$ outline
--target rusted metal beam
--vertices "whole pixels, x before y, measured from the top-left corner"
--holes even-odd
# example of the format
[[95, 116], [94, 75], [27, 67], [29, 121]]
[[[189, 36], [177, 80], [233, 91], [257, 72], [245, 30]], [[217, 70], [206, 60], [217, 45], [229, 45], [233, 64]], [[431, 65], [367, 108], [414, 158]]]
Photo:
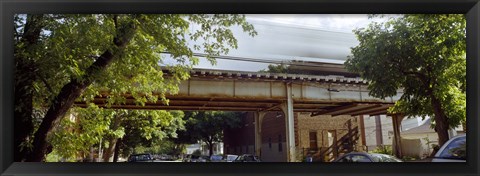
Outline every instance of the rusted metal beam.
[[274, 109], [278, 109], [281, 110], [281, 106], [280, 108], [281, 104], [277, 104], [277, 105], [264, 109], [260, 110], [261, 111], [270, 111]]
[[351, 116], [363, 115], [374, 114], [385, 111], [385, 110], [389, 108], [391, 106], [381, 106], [381, 107], [373, 109], [374, 110], [366, 111], [358, 112], [350, 115], [353, 115]]
[[382, 115], [388, 115], [388, 112], [386, 108], [385, 110], [377, 112], [378, 113], [373, 113], [367, 115], [373, 116]]
[[[171, 105], [172, 104], [184, 104], [191, 103], [200, 104], [202, 105], [206, 103], [216, 103], [221, 104], [226, 103], [224, 104], [233, 103], [239, 104], [237, 103], [256, 104], [264, 104], [268, 106], [276, 104], [279, 104], [279, 101], [275, 100], [276, 101], [268, 101], [270, 100], [264, 101], [251, 101], [243, 100], [239, 101], [231, 100], [219, 99], [217, 98], [213, 99], [211, 98], [207, 100], [203, 99], [197, 99], [191, 98], [193, 99], [169, 99]], [[95, 98], [93, 102], [96, 103], [106, 103], [108, 98], [100, 97], [99, 98]], [[133, 104], [135, 100], [132, 98], [127, 98], [126, 100], [127, 104]], [[147, 102], [147, 104], [153, 104], [160, 105], [164, 104], [163, 102], [159, 100], [158, 102]], [[80, 101], [75, 103], [77, 104], [81, 104], [86, 102]]]
[[374, 105], [367, 105], [367, 107], [355, 109], [341, 112], [336, 113], [332, 113], [332, 116], [345, 115], [350, 115], [350, 113], [357, 112], [359, 112], [372, 109], [373, 108], [377, 108], [382, 106], [383, 105], [376, 104]]
[[331, 113], [344, 110], [354, 107], [358, 106], [358, 104], [350, 104], [348, 105], [342, 106], [328, 110], [322, 112], [314, 113], [316, 114], [310, 116], [314, 117], [312, 116], [325, 115], [329, 115]]
[[[235, 97], [215, 97], [215, 100], [218, 101], [226, 101], [245, 102], [263, 102], [280, 103], [286, 100], [285, 98], [264, 98], [266, 97], [259, 98], [255, 98]], [[173, 100], [184, 101], [188, 100], [203, 101], [209, 101], [211, 97], [207, 96], [166, 96], [166, 98], [172, 101]]]
[[[161, 101], [146, 103], [146, 107], [135, 106], [136, 104], [132, 95], [127, 93], [123, 95], [127, 100], [126, 105], [118, 105], [117, 107], [133, 108], [138, 109], [171, 109], [176, 108], [187, 109], [223, 109], [227, 110], [238, 109], [244, 109], [249, 111], [253, 109], [266, 111], [279, 110], [279, 108], [274, 106], [282, 103], [290, 99], [295, 112], [309, 112], [318, 111], [312, 115], [329, 114], [335, 115], [349, 113], [356, 111], [365, 111], [356, 104], [388, 104], [392, 102], [379, 99], [371, 98], [366, 100], [361, 97], [361, 93], [357, 95], [358, 90], [352, 87], [359, 86], [360, 80], [356, 78], [352, 79], [339, 76], [326, 76], [304, 75], [282, 74], [271, 74], [248, 72], [239, 72], [212, 70], [193, 70], [191, 75], [198, 75], [192, 77], [188, 80], [180, 82], [179, 91], [176, 95], [167, 94], [166, 97], [169, 101], [169, 106]], [[101, 96], [96, 97], [92, 102], [100, 105], [106, 104], [109, 94], [107, 91], [103, 91]], [[286, 88], [288, 82], [296, 85], [291, 85], [290, 90], [294, 96], [288, 98]], [[329, 86], [334, 88], [343, 91], [339, 93], [333, 93], [327, 90]], [[81, 106], [86, 102], [76, 102], [76, 105]]]
[[[207, 110], [216, 111], [258, 111], [261, 109], [257, 108], [253, 108], [237, 107], [198, 107], [178, 106], [164, 106], [160, 108], [157, 106], [146, 106], [126, 105], [112, 105], [108, 107], [109, 106], [103, 105], [99, 105], [99, 107], [114, 109], [135, 109], [156, 110], [189, 110], [193, 111], [198, 110], [202, 110], [209, 111]], [[84, 105], [75, 105], [75, 106], [84, 108], [88, 106]]]

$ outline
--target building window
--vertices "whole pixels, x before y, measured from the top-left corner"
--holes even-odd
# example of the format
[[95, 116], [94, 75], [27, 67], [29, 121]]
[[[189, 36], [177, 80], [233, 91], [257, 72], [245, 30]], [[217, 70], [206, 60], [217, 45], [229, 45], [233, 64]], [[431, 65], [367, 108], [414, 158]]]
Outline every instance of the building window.
[[273, 148], [272, 147], [272, 141], [270, 137], [269, 139], [269, 149]]
[[317, 148], [317, 132], [310, 132], [309, 134], [310, 148], [313, 149]]
[[278, 138], [278, 147], [280, 153], [282, 150], [282, 142], [281, 135], [279, 135]]

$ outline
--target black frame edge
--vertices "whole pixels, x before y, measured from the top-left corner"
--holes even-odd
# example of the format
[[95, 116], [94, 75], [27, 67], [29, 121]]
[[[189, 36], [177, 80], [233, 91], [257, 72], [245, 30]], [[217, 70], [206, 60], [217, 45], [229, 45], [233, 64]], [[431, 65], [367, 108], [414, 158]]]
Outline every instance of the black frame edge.
[[474, 172], [478, 175], [479, 173], [480, 163], [478, 160], [480, 157], [478, 149], [479, 148], [478, 141], [479, 130], [480, 124], [478, 119], [480, 106], [479, 105], [480, 99], [479, 92], [480, 76], [479, 72], [480, 68], [480, 55], [479, 51], [480, 47], [480, 37], [479, 33], [480, 29], [480, 2], [477, 2], [467, 13], [466, 17], [467, 19], [467, 29], [466, 27], [467, 37], [467, 137], [469, 142], [467, 144], [468, 152], [472, 152], [472, 154], [468, 156], [467, 160], [469, 163], [470, 167], [474, 167]]
[[[13, 117], [13, 67], [12, 69], [13, 44], [11, 40], [5, 40], [13, 34], [6, 32], [13, 30], [13, 27], [4, 24], [14, 19], [10, 15], [17, 11], [40, 12], [53, 11], [50, 9], [53, 1], [40, 1], [37, 9], [32, 9], [24, 6], [21, 8], [15, 8], [11, 6], [15, 1], [8, 1], [8, 8], [4, 0], [0, 4], [1, 17], [0, 26], [0, 51], [1, 55], [0, 64], [0, 82], [1, 86], [0, 95], [0, 159], [0, 173], [8, 175], [18, 175], [22, 169], [26, 169], [30, 166], [43, 167], [47, 170], [61, 166], [68, 166], [59, 173], [48, 172], [32, 173], [22, 171], [22, 175], [121, 175], [129, 175], [126, 173], [112, 173], [107, 169], [94, 174], [90, 172], [84, 172], [80, 174], [73, 172], [75, 166], [81, 166], [79, 170], [87, 168], [98, 168], [94, 166], [89, 166], [84, 164], [72, 165], [61, 163], [54, 163], [46, 165], [41, 164], [13, 163], [13, 158], [12, 154], [13, 146], [9, 145], [13, 139], [13, 119], [4, 117]], [[446, 13], [458, 12], [465, 13], [468, 9], [467, 18], [467, 59], [467, 78], [467, 114], [469, 134], [475, 134], [468, 136], [470, 142], [468, 146], [470, 152], [474, 151], [475, 155], [471, 155], [467, 158], [474, 163], [469, 163], [468, 172], [458, 173], [458, 175], [478, 175], [479, 162], [476, 159], [480, 158], [476, 149], [478, 149], [478, 131], [479, 123], [478, 118], [472, 119], [468, 117], [478, 117], [479, 102], [478, 85], [480, 81], [479, 72], [480, 68], [479, 61], [480, 35], [479, 37], [480, 25], [479, 21], [480, 11], [480, 3], [477, 1], [459, 1], [462, 3], [451, 3], [456, 6], [448, 8], [443, 7], [438, 10], [421, 10], [426, 4], [414, 8], [410, 8], [407, 12], [436, 13], [440, 11]], [[353, 1], [340, 1], [340, 3], [331, 3], [336, 4], [348, 3], [351, 5], [346, 10], [350, 13], [356, 13], [360, 12], [364, 13], [373, 12], [377, 13], [386, 12], [393, 13], [391, 5], [396, 5], [395, 3], [389, 4], [388, 8], [376, 11], [369, 8], [366, 10], [358, 10], [359, 7], [351, 7]], [[202, 9], [206, 12], [241, 12], [245, 11], [244, 7], [246, 3], [240, 7], [231, 7], [217, 11], [222, 6], [214, 1], [215, 8], [211, 9]], [[53, 10], [59, 13], [66, 12], [84, 13], [87, 12], [102, 12], [101, 8], [95, 7], [90, 10], [75, 9], [75, 7], [62, 8], [64, 9]], [[298, 13], [299, 9], [287, 10], [282, 10], [283, 6], [277, 6], [272, 9], [266, 10], [251, 10], [250, 12], [294, 13]], [[155, 12], [152, 8], [145, 5], [135, 5], [133, 12]], [[362, 1], [361, 7], [373, 5], [375, 8], [381, 1]], [[431, 172], [421, 172], [416, 174], [403, 173], [403, 174], [386, 173], [386, 175], [427, 175]], [[129, 7], [124, 7], [112, 11], [118, 13], [129, 11]], [[247, 173], [243, 173], [251, 175], [272, 175], [275, 173], [263, 174], [256, 170], [255, 174]], [[178, 13], [192, 11], [187, 8], [174, 10]], [[222, 173], [204, 173], [199, 175], [227, 175]], [[276, 172], [275, 175], [297, 175], [294, 173], [281, 173]], [[310, 13], [316, 11], [310, 7], [303, 13]], [[299, 173], [298, 175], [319, 175], [315, 173]], [[400, 3], [396, 3], [401, 5], [395, 7], [401, 9], [407, 5]], [[321, 175], [344, 175], [344, 173], [339, 173], [335, 174], [331, 173], [325, 174]], [[338, 13], [338, 10], [332, 10], [325, 13]], [[179, 173], [161, 173], [167, 175], [176, 175]], [[373, 175], [384, 175], [382, 172], [373, 174]], [[189, 176], [189, 172], [179, 172]], [[447, 4], [453, 1], [440, 1]], [[86, 4], [81, 1], [74, 2], [80, 4]], [[112, 168], [104, 165], [100, 168]], [[272, 1], [265, 4], [276, 4]], [[410, 4], [417, 1], [406, 1]], [[114, 3], [106, 1], [106, 5]], [[372, 175], [372, 174], [355, 174], [358, 175]], [[35, 1], [20, 1], [22, 3]], [[87, 3], [96, 4], [89, 0]], [[438, 175], [452, 175], [450, 174], [435, 174]], [[397, 12], [405, 12], [405, 10], [400, 10]], [[130, 0], [125, 3], [133, 3]], [[435, 1], [426, 1], [428, 2], [435, 3]], [[372, 169], [380, 167], [373, 166]], [[140, 175], [147, 174], [142, 172]], [[72, 3], [63, 3], [67, 5]], [[189, 167], [186, 164], [184, 168]], [[300, 7], [297, 3], [293, 3]], [[235, 173], [228, 175], [236, 175]]]
[[13, 29], [13, 25], [6, 25], [7, 21], [14, 20], [8, 15], [10, 9], [6, 8], [4, 2], [0, 2], [0, 10], [2, 13], [0, 24], [1, 28], [0, 29], [0, 53], [2, 58], [0, 60], [0, 82], [1, 86], [0, 91], [0, 157], [0, 172], [4, 172], [10, 165], [13, 161], [13, 155], [11, 151], [13, 150], [13, 145], [8, 144], [12, 144], [13, 138], [13, 134], [10, 132], [13, 131], [13, 118], [5, 118], [8, 117], [13, 117], [13, 95], [12, 97], [13, 89], [13, 77], [10, 75], [13, 75], [13, 68], [8, 66], [13, 66], [13, 60], [11, 59], [13, 55], [13, 45], [12, 40], [7, 40], [8, 36], [14, 36], [8, 35], [8, 31]]

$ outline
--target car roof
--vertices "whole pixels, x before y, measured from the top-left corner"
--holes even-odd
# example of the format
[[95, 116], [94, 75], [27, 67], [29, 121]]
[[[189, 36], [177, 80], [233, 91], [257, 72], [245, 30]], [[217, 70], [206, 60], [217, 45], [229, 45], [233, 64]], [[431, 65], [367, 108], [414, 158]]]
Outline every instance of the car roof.
[[379, 153], [368, 153], [371, 155], [384, 156], [393, 156], [391, 155]]
[[145, 155], [150, 155], [152, 154], [145, 153], [143, 154], [132, 154], [131, 156]]
[[364, 152], [349, 152], [351, 153], [347, 153], [341, 156], [348, 155], [359, 154], [363, 155], [367, 155], [370, 153]]
[[440, 157], [441, 154], [444, 149], [453, 141], [459, 138], [465, 138], [466, 141], [466, 134], [462, 134], [460, 135], [455, 136], [450, 139], [442, 146], [441, 147], [435, 155], [435, 157]]

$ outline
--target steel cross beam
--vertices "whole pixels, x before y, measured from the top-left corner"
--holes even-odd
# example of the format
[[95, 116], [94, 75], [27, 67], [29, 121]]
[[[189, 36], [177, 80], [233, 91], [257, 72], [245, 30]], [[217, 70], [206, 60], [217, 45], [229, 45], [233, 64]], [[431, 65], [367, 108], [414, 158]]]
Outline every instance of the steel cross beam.
[[[397, 95], [386, 100], [375, 98], [368, 95], [367, 89], [364, 81], [357, 78], [347, 78], [340, 76], [322, 76], [266, 73], [242, 72], [227, 72], [207, 70], [192, 71], [192, 77], [188, 80], [180, 82], [179, 87], [179, 91], [174, 93], [167, 93], [166, 98], [169, 99], [169, 104], [160, 101], [154, 102], [148, 102], [143, 106], [137, 106], [135, 100], [132, 95], [125, 94], [126, 102], [122, 104], [118, 104], [109, 107], [114, 108], [141, 109], [188, 110], [213, 110], [236, 111], [280, 111], [277, 105], [281, 104], [287, 100], [286, 82], [291, 82], [291, 98], [293, 102], [294, 112], [318, 112], [315, 114], [324, 114], [329, 111], [331, 115], [343, 114], [346, 109], [342, 110], [342, 106], [350, 104], [391, 104], [400, 98], [401, 92]], [[93, 101], [96, 105], [107, 107], [108, 91], [103, 95], [95, 98]], [[76, 105], [82, 107], [86, 107], [86, 102], [78, 101]], [[334, 111], [336, 107], [340, 108], [341, 111]]]

